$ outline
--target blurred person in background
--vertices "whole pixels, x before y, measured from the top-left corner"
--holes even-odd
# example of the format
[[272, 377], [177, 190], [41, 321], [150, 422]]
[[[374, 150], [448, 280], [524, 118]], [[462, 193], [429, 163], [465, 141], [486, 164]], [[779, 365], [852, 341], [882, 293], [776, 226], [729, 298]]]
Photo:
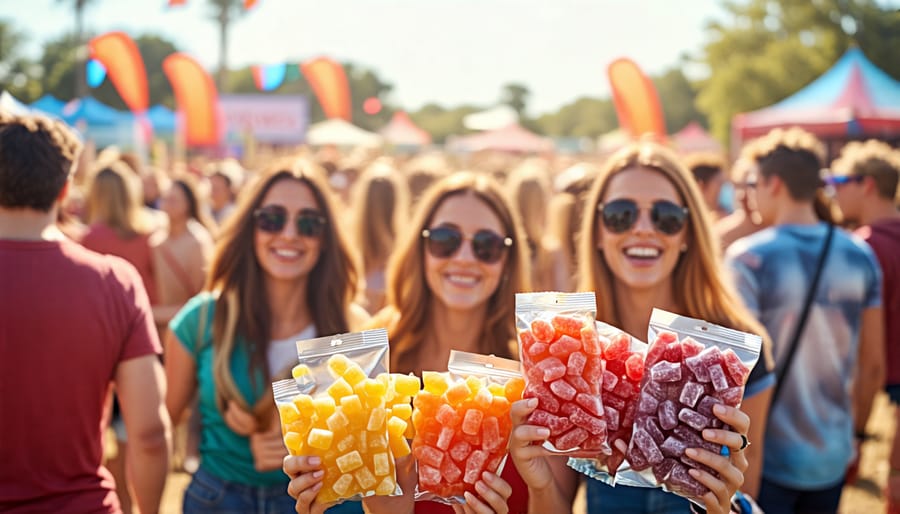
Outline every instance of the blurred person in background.
[[413, 158], [407, 162], [402, 170], [405, 175], [410, 193], [410, 205], [414, 207], [424, 192], [434, 183], [450, 174], [450, 166], [444, 154], [430, 153]]
[[[851, 142], [843, 148], [839, 158], [832, 165], [833, 175], [827, 179], [827, 183], [834, 188], [834, 195], [845, 221], [857, 227], [855, 233], [870, 245], [881, 265], [883, 281], [882, 294], [882, 305], [884, 317], [886, 352], [886, 382], [885, 389], [891, 402], [895, 407], [895, 414], [900, 420], [900, 213], [897, 208], [898, 181], [900, 181], [900, 152], [881, 141], [870, 140], [865, 142]], [[900, 441], [895, 432], [889, 463], [889, 475], [887, 487], [888, 512], [900, 512]], [[860, 427], [865, 427], [865, 421], [860, 421]]]
[[752, 142], [742, 149], [741, 155], [734, 163], [731, 173], [734, 192], [734, 211], [730, 214], [715, 222], [714, 231], [718, 235], [723, 253], [734, 241], [752, 234], [763, 228], [758, 213], [755, 208], [755, 192], [753, 188], [756, 184], [748, 183], [748, 179], [755, 171], [756, 165], [753, 155]]
[[0, 322], [0, 400], [3, 419], [0, 428], [0, 512], [65, 512], [118, 513], [124, 511], [115, 490], [125, 488], [124, 472], [117, 483], [103, 464], [103, 435], [108, 419], [108, 392], [112, 384], [120, 399], [122, 420], [131, 437], [128, 448], [134, 499], [142, 514], [158, 512], [168, 470], [171, 441], [169, 419], [163, 404], [165, 382], [159, 356], [161, 349], [143, 282], [134, 267], [121, 258], [92, 252], [66, 238], [53, 224], [70, 182], [74, 163], [81, 146], [73, 132], [60, 122], [37, 116], [14, 117], [0, 112]]
[[551, 193], [551, 183], [546, 164], [542, 161], [528, 160], [513, 168], [506, 179], [504, 188], [508, 193], [513, 207], [522, 222], [530, 257], [531, 283], [534, 289], [540, 291], [552, 290], [554, 282], [554, 270], [551, 255], [544, 246], [547, 221], [547, 206]]
[[575, 291], [577, 284], [577, 258], [578, 236], [583, 214], [585, 195], [597, 172], [596, 168], [586, 163], [579, 163], [563, 171], [554, 181], [555, 192], [550, 199], [547, 211], [546, 230], [543, 239], [543, 244], [550, 256], [552, 275], [548, 290], [570, 292]]
[[[514, 211], [494, 180], [483, 174], [459, 171], [433, 185], [423, 196], [408, 230], [404, 232], [390, 261], [388, 272], [387, 306], [372, 319], [370, 327], [386, 327], [391, 345], [391, 371], [398, 373], [414, 373], [421, 377], [423, 371], [446, 371], [451, 349], [509, 358], [516, 356], [515, 293], [529, 290], [528, 256], [523, 231]], [[487, 472], [476, 484], [477, 496], [466, 493], [466, 512], [524, 514], [527, 510], [527, 492], [513, 465], [507, 463], [500, 477]], [[427, 501], [412, 502], [417, 478], [411, 457], [398, 462], [398, 481], [405, 495], [398, 498], [368, 498], [363, 501], [369, 513], [461, 513], [464, 509]], [[297, 513], [320, 513], [326, 506], [313, 502], [323, 479], [312, 475], [321, 467], [308, 457], [298, 456], [285, 460], [285, 471], [293, 478], [288, 492], [297, 498]]]
[[217, 225], [221, 227], [235, 208], [236, 199], [244, 180], [244, 171], [238, 162], [232, 159], [227, 159], [222, 161], [208, 165], [206, 169], [206, 176], [209, 183], [210, 203], [212, 216]]
[[405, 179], [397, 170], [388, 163], [375, 161], [362, 175], [355, 185], [350, 205], [353, 215], [353, 232], [355, 245], [362, 257], [365, 287], [365, 307], [371, 314], [379, 311], [384, 305], [386, 285], [386, 266], [402, 224], [408, 220], [409, 194]]
[[721, 155], [713, 153], [695, 153], [684, 156], [685, 164], [691, 172], [701, 191], [705, 203], [712, 217], [714, 222], [726, 215], [719, 204], [720, 195], [725, 183], [725, 161]]
[[[292, 157], [274, 163], [269, 171], [248, 186], [220, 232], [203, 292], [193, 297], [172, 320], [165, 337], [167, 390], [166, 405], [174, 423], [178, 423], [194, 395], [199, 395], [200, 431], [200, 464], [184, 494], [183, 513], [290, 512], [296, 502], [285, 492], [288, 480], [281, 468], [286, 453], [270, 382], [288, 375], [297, 358], [296, 341], [361, 329], [368, 316], [354, 301], [358, 280], [357, 261], [338, 223], [336, 201], [328, 188], [324, 172], [313, 163]], [[354, 512], [352, 504], [337, 511]]]
[[[772, 335], [776, 369], [786, 369], [779, 394], [773, 397], [766, 433], [762, 484], [758, 500], [764, 511], [771, 514], [837, 512], [846, 471], [854, 456], [854, 434], [863, 433], [873, 400], [884, 381], [884, 350], [880, 268], [873, 252], [862, 240], [820, 220], [815, 204], [820, 196], [823, 146], [811, 133], [795, 128], [787, 130], [775, 129], [755, 143], [755, 167], [747, 181], [755, 185], [756, 206], [765, 229], [731, 244], [726, 255], [744, 302]], [[801, 313], [807, 298], [811, 298], [808, 318], [803, 322]], [[789, 365], [785, 368], [792, 344], [797, 344]]]

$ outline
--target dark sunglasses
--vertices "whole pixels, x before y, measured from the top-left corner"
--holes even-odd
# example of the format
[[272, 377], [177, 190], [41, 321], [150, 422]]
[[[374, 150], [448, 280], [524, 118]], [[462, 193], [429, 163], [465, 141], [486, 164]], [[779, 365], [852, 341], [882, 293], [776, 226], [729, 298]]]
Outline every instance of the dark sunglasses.
[[[258, 209], [254, 213], [257, 228], [265, 232], [275, 234], [281, 233], [287, 223], [289, 217], [288, 212], [286, 207], [279, 205], [269, 205]], [[327, 222], [325, 217], [317, 211], [310, 209], [302, 209], [295, 218], [296, 226], [296, 230], [299, 235], [307, 237], [319, 237], [324, 233], [324, 229]]]
[[825, 184], [833, 186], [838, 186], [845, 185], [851, 183], [860, 183], [864, 180], [864, 176], [860, 175], [835, 175], [825, 178]]
[[[613, 233], [623, 233], [631, 229], [639, 219], [640, 209], [635, 201], [630, 199], [618, 199], [598, 206], [605, 227]], [[652, 204], [650, 211], [651, 220], [657, 231], [668, 235], [675, 235], [683, 229], [687, 221], [688, 209], [666, 200], [658, 200]]]
[[513, 246], [513, 240], [509, 237], [504, 237], [490, 230], [480, 230], [469, 238], [465, 237], [459, 229], [446, 226], [440, 226], [430, 229], [423, 229], [421, 236], [426, 239], [426, 246], [430, 254], [436, 258], [449, 258], [459, 250], [464, 240], [470, 240], [474, 256], [480, 261], [487, 264], [497, 263], [503, 256], [507, 248]]

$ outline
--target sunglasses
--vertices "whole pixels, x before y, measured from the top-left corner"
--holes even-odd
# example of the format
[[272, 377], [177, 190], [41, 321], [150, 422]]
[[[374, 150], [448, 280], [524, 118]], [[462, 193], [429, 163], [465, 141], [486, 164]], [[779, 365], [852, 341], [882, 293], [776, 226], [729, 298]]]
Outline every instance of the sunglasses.
[[[261, 231], [273, 234], [281, 233], [287, 223], [289, 217], [288, 212], [286, 207], [279, 205], [270, 205], [257, 209], [254, 213], [254, 217], [256, 221], [256, 227]], [[310, 209], [303, 209], [298, 214], [295, 220], [297, 233], [302, 236], [309, 237], [319, 237], [324, 233], [324, 229], [327, 222], [325, 217], [317, 211]]]
[[464, 240], [470, 240], [474, 257], [485, 264], [492, 264], [497, 262], [504, 256], [506, 249], [514, 245], [511, 237], [504, 237], [490, 230], [479, 230], [469, 238], [465, 237], [459, 229], [446, 226], [440, 226], [430, 229], [424, 229], [421, 235], [426, 241], [426, 247], [431, 255], [436, 258], [448, 258], [454, 255], [460, 248]]
[[860, 175], [833, 175], [825, 178], [825, 184], [833, 186], [838, 186], [845, 185], [851, 183], [860, 183], [864, 180], [864, 176]]
[[[623, 233], [631, 229], [637, 221], [641, 210], [635, 201], [630, 199], [618, 199], [598, 206], [605, 227], [613, 233]], [[673, 235], [681, 231], [686, 223], [689, 209], [666, 200], [658, 200], [652, 204], [650, 211], [651, 220], [655, 229], [664, 234]]]

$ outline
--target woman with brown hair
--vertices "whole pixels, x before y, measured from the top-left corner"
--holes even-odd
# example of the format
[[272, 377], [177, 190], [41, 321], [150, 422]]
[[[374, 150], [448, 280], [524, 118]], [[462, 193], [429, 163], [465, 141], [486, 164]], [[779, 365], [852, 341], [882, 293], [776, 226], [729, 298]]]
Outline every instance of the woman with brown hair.
[[[644, 340], [653, 307], [762, 336], [764, 341], [760, 358], [747, 383], [741, 410], [727, 407], [719, 418], [734, 430], [704, 430], [704, 439], [732, 448], [731, 459], [702, 450], [692, 458], [718, 472], [720, 479], [702, 471], [692, 477], [713, 491], [702, 497], [708, 512], [729, 512], [732, 495], [741, 486], [755, 495], [759, 485], [766, 415], [774, 382], [766, 333], [728, 285], [719, 256], [719, 247], [711, 228], [711, 219], [698, 188], [686, 168], [671, 151], [655, 143], [643, 142], [626, 146], [608, 159], [589, 191], [579, 245], [579, 290], [597, 292], [597, 318]], [[541, 502], [532, 504], [532, 512], [553, 512], [570, 507], [581, 475], [566, 466], [566, 458], [543, 456], [530, 444], [545, 438], [541, 428], [521, 424], [534, 407], [524, 400], [513, 405], [513, 439], [510, 445], [512, 457], [529, 487], [530, 497]], [[587, 480], [589, 513], [612, 512], [641, 513], [645, 512], [686, 513], [691, 509], [687, 500], [659, 489], [610, 487], [597, 480]], [[742, 444], [747, 438], [754, 444], [744, 449]]]
[[[446, 370], [450, 349], [513, 358], [516, 354], [515, 293], [529, 290], [528, 255], [519, 221], [496, 183], [487, 176], [461, 171], [439, 181], [424, 194], [408, 231], [401, 237], [388, 269], [387, 306], [372, 319], [371, 326], [387, 328], [391, 346], [391, 371], [401, 373]], [[513, 466], [507, 465], [501, 477], [487, 473], [476, 485], [479, 496], [467, 495], [466, 512], [525, 512], [527, 505], [526, 491]], [[326, 507], [313, 502], [322, 478], [312, 476], [318, 468], [305, 457], [291, 457], [285, 461], [285, 470], [293, 479], [288, 491], [298, 499], [297, 512], [321, 512]], [[450, 507], [433, 502], [411, 502], [416, 479], [409, 459], [407, 467], [399, 463], [400, 482], [405, 495], [401, 498], [363, 500], [369, 512], [455, 512]]]
[[249, 187], [220, 233], [203, 292], [193, 298], [172, 320], [166, 339], [167, 408], [176, 423], [195, 392], [199, 393], [201, 424], [200, 465], [184, 495], [184, 512], [249, 512], [292, 509], [294, 501], [284, 493], [286, 479], [280, 468], [286, 454], [269, 383], [296, 362], [295, 341], [327, 334], [344, 333], [358, 328], [368, 318], [362, 309], [351, 302], [356, 293], [357, 273], [355, 258], [337, 224], [335, 205], [321, 170], [300, 158], [281, 161]]

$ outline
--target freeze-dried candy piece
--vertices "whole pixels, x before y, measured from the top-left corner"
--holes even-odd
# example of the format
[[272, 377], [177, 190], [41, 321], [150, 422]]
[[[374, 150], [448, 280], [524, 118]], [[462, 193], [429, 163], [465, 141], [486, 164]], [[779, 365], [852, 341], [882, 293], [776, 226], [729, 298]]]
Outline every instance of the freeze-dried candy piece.
[[543, 382], [550, 382], [566, 375], [567, 367], [558, 357], [549, 357], [539, 362], [535, 365], [534, 369], [540, 373], [541, 373]]
[[680, 420], [689, 426], [697, 430], [701, 430], [709, 425], [709, 419], [701, 414], [689, 408], [682, 408], [678, 414], [678, 419]]
[[567, 375], [574, 376], [582, 376], [588, 358], [582, 352], [574, 352], [568, 357], [567, 366]]
[[713, 388], [717, 391], [721, 391], [728, 388], [729, 386], [725, 373], [720, 364], [709, 366], [708, 371]]
[[639, 382], [642, 378], [644, 370], [644, 360], [642, 354], [635, 352], [625, 360], [625, 369], [627, 377], [634, 382]]
[[612, 432], [619, 430], [619, 412], [616, 410], [609, 407], [604, 407], [604, 418], [607, 423], [608, 430]]
[[675, 464], [665, 483], [672, 489], [678, 491], [683, 494], [693, 497], [698, 498], [708, 492], [708, 488], [696, 480], [688, 473], [687, 468], [680, 464]]
[[622, 398], [627, 400], [634, 396], [638, 389], [631, 381], [622, 379], [619, 382], [613, 390], [612, 393]]
[[450, 459], [444, 459], [440, 469], [442, 476], [448, 483], [455, 483], [459, 481], [462, 476], [462, 470]]
[[651, 414], [656, 412], [659, 404], [660, 403], [658, 399], [645, 391], [640, 395], [637, 408], [638, 412], [647, 414]]
[[563, 451], [576, 448], [590, 436], [587, 430], [580, 427], [576, 427], [568, 432], [556, 438], [556, 439], [553, 443], [556, 448]]
[[675, 363], [680, 363], [682, 359], [682, 348], [680, 342], [673, 342], [668, 344], [667, 344], [663, 355], [665, 360]]
[[653, 437], [644, 429], [639, 428], [634, 431], [633, 438], [633, 442], [641, 451], [651, 465], [662, 461], [664, 457]]
[[671, 471], [677, 463], [673, 458], [666, 458], [661, 462], [653, 466], [653, 470], [654, 476], [658, 482], [663, 483], [668, 476]]
[[647, 394], [660, 401], [661, 401], [667, 398], [666, 391], [663, 384], [651, 380], [645, 382], [642, 387], [642, 394]]
[[681, 342], [682, 350], [682, 354], [684, 359], [697, 355], [702, 352], [706, 348], [703, 344], [698, 342], [690, 337], [685, 337]]
[[433, 467], [429, 465], [419, 464], [417, 471], [420, 484], [427, 486], [437, 486], [440, 482], [442, 477], [440, 469]]
[[440, 465], [444, 457], [444, 453], [437, 449], [427, 445], [422, 445], [414, 447], [413, 454], [415, 455], [417, 462], [438, 468]]
[[436, 447], [442, 450], [450, 449], [449, 448], [454, 436], [456, 435], [456, 430], [453, 428], [445, 426], [441, 430], [436, 443], [435, 442]]
[[620, 411], [626, 408], [626, 401], [614, 395], [611, 394], [604, 397], [605, 404]]
[[735, 406], [739, 405], [743, 397], [743, 386], [735, 386], [737, 387], [732, 387], [718, 391], [715, 395], [723, 401], [726, 405]]
[[557, 336], [561, 334], [575, 338], [580, 339], [583, 328], [593, 328], [591, 327], [586, 327], [583, 320], [575, 317], [562, 315], [556, 315], [551, 319], [551, 323]]
[[592, 392], [590, 385], [585, 379], [580, 376], [568, 376], [563, 380], [565, 380], [580, 393], [588, 393]]
[[467, 442], [462, 440], [453, 444], [451, 448], [449, 453], [451, 458], [455, 461], [460, 462], [467, 458], [471, 452], [471, 445]]
[[631, 340], [630, 336], [623, 332], [619, 332], [610, 339], [610, 342], [605, 351], [604, 356], [607, 361], [617, 360], [630, 350]]
[[633, 445], [628, 452], [627, 458], [633, 470], [639, 471], [643, 470], [649, 467], [650, 465], [642, 451], [638, 447]]
[[687, 447], [684, 441], [670, 435], [659, 447], [663, 454], [668, 457], [679, 457], [684, 454]]
[[599, 336], [592, 326], [587, 326], [581, 329], [581, 338], [583, 349], [586, 354], [599, 356], [603, 354], [604, 343], [608, 344], [608, 340]]
[[652, 380], [659, 382], [678, 382], [682, 377], [681, 364], [664, 361], [660, 361], [653, 365], [650, 369]]
[[478, 481], [490, 454], [481, 450], [474, 450], [466, 461], [466, 467], [463, 481], [468, 484], [473, 484]]
[[688, 381], [683, 387], [679, 399], [679, 401], [683, 404], [693, 408], [705, 391], [705, 387], [698, 383]]
[[602, 389], [606, 391], [612, 391], [618, 383], [619, 377], [608, 369], [602, 372]]
[[553, 381], [550, 385], [550, 390], [560, 398], [564, 400], [571, 400], [576, 396], [577, 390], [564, 380], [560, 379]]
[[562, 335], [555, 342], [550, 345], [550, 354], [557, 357], [566, 357], [573, 352], [581, 350], [582, 346], [580, 339], [577, 339], [567, 335]]
[[537, 319], [531, 322], [531, 333], [538, 342], [549, 343], [553, 341], [556, 335], [552, 325], [545, 320], [541, 319]]
[[361, 455], [358, 451], [354, 450], [335, 459], [336, 464], [342, 473], [347, 473], [355, 470], [364, 465]]
[[659, 404], [658, 415], [660, 427], [664, 430], [670, 430], [674, 428], [678, 425], [678, 407], [674, 401], [667, 400]]
[[362, 489], [366, 490], [370, 489], [377, 484], [377, 480], [370, 470], [366, 467], [363, 467], [354, 472], [354, 476]]
[[498, 450], [506, 443], [506, 439], [501, 434], [498, 419], [492, 416], [487, 416], [482, 423], [482, 445], [485, 450], [491, 452]]
[[604, 368], [602, 359], [598, 356], [590, 355], [584, 371], [583, 378], [591, 385], [593, 393], [598, 394], [600, 393], [600, 382]]
[[732, 349], [729, 348], [722, 352], [722, 355], [726, 370], [730, 379], [731, 384], [735, 386], [743, 386], [750, 373], [750, 369], [746, 366], [743, 363], [739, 357]]
[[545, 343], [536, 342], [527, 348], [525, 353], [530, 356], [534, 357], [538, 357], [545, 356], [549, 351], [549, 344]]
[[592, 435], [606, 434], [607, 430], [605, 421], [588, 413], [578, 407], [577, 409], [569, 418], [575, 425], [585, 429]]
[[554, 413], [559, 412], [560, 406], [558, 399], [555, 396], [547, 387], [540, 383], [529, 382], [526, 386], [523, 393], [523, 398], [538, 398], [540, 408], [549, 412]]
[[644, 418], [641, 426], [653, 439], [657, 445], [662, 443], [664, 441], [665, 437], [662, 432], [657, 425], [653, 418]]
[[525, 382], [523, 378], [516, 377], [508, 380], [504, 386], [504, 397], [511, 403], [520, 400], [525, 386]]
[[479, 433], [484, 415], [482, 411], [473, 408], [466, 411], [461, 427], [462, 432], [470, 435], [474, 435]]
[[579, 393], [575, 398], [575, 402], [582, 407], [589, 413], [598, 417], [602, 417], [604, 412], [603, 405], [601, 399], [596, 396], [583, 393]]
[[685, 442], [690, 448], [700, 448], [705, 449], [714, 453], [719, 453], [722, 446], [703, 439], [701, 435], [693, 429], [686, 425], [680, 425], [673, 430], [672, 434]]
[[712, 409], [717, 404], [724, 403], [719, 399], [714, 396], [708, 395], [702, 397], [697, 405], [696, 410], [700, 413], [708, 417], [714, 417]]
[[444, 403], [438, 409], [435, 417], [440, 424], [446, 427], [454, 428], [459, 424], [460, 420], [456, 410], [448, 404]]

